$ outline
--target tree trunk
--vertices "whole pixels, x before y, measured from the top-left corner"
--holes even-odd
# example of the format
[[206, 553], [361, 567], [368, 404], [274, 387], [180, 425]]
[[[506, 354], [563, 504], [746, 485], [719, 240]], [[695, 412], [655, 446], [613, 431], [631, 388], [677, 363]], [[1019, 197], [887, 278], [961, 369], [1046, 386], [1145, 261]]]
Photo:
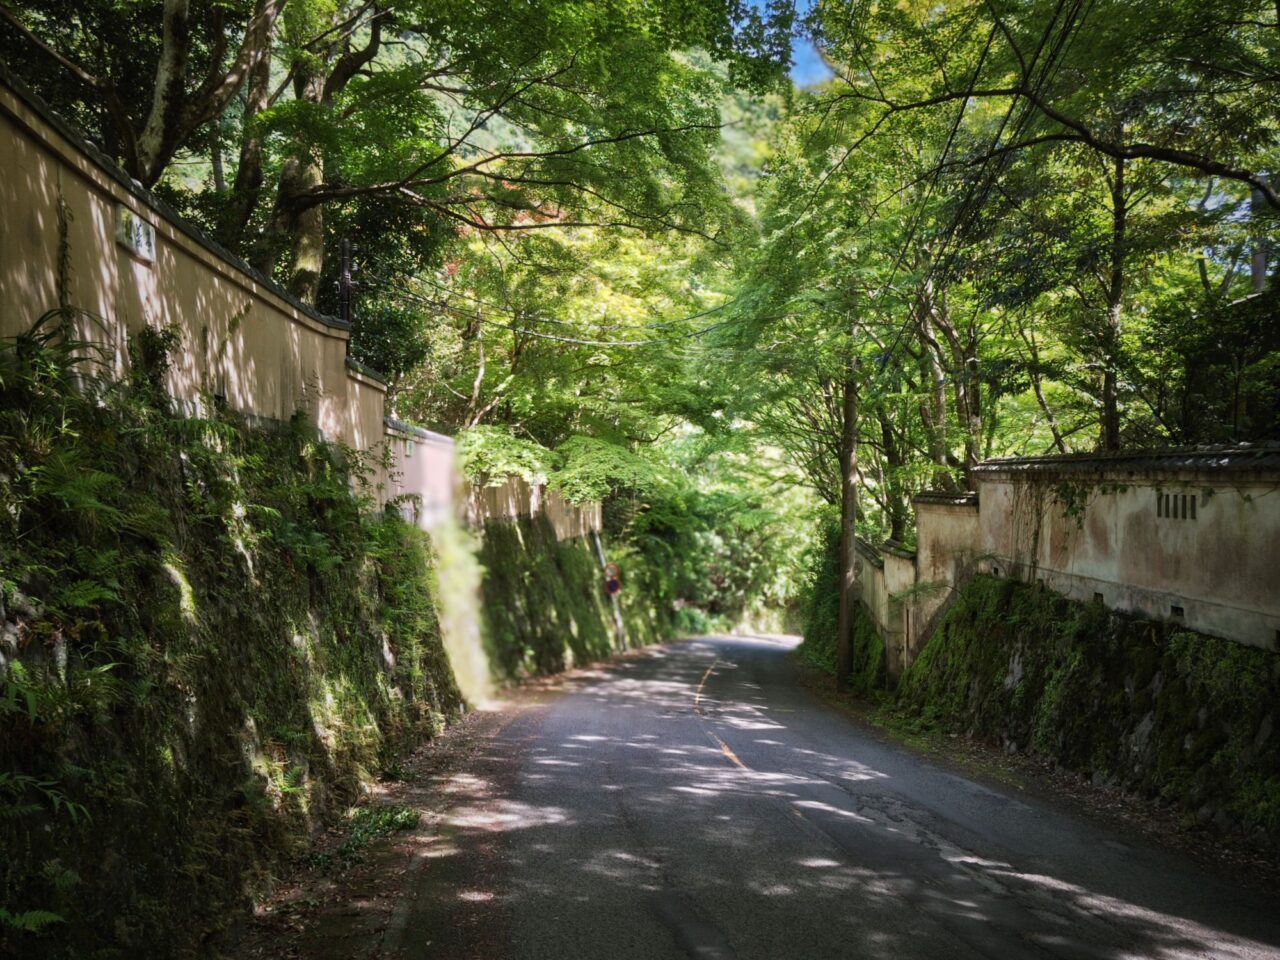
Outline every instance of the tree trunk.
[[[292, 241], [288, 272], [288, 289], [307, 304], [316, 302], [324, 263], [325, 238], [322, 203], [309, 194], [324, 183], [324, 159], [322, 149], [314, 144], [305, 144], [282, 171], [277, 216], [283, 215], [277, 233]], [[293, 65], [295, 94], [299, 100], [329, 107], [361, 69], [373, 59], [380, 48], [381, 18], [376, 18], [371, 25], [368, 43], [363, 48], [351, 49], [346, 38], [326, 49], [323, 55], [296, 59]]]
[[[219, 240], [230, 249], [243, 248], [243, 237], [261, 198], [261, 192], [264, 181], [264, 146], [261, 134], [253, 121], [267, 107], [270, 95], [271, 57], [269, 51], [257, 61], [249, 76], [242, 123], [244, 129], [236, 171], [228, 200], [219, 222]], [[261, 251], [251, 254], [252, 259], [259, 260]]]
[[926, 400], [921, 407], [922, 420], [926, 431], [930, 459], [934, 465], [934, 484], [946, 491], [955, 491], [957, 487], [948, 467], [949, 460], [946, 439], [947, 414], [946, 376], [941, 360], [941, 348], [934, 333], [932, 311], [928, 301], [921, 304], [919, 315], [919, 330], [922, 347], [923, 376], [927, 382]]
[[160, 178], [183, 134], [182, 121], [185, 105], [185, 81], [191, 37], [188, 0], [165, 0], [163, 7], [162, 45], [154, 79], [152, 107], [137, 142], [137, 171], [132, 171], [146, 187], [153, 186]]
[[1267, 235], [1268, 210], [1265, 198], [1261, 190], [1254, 188], [1251, 194], [1250, 207], [1250, 216], [1252, 223], [1252, 231], [1250, 265], [1251, 287], [1252, 293], [1260, 293], [1266, 290], [1269, 253]]
[[1034, 337], [1034, 333], [1030, 333], [1019, 323], [1019, 333], [1028, 349], [1031, 362], [1030, 369], [1032, 386], [1037, 402], [1045, 416], [1053, 438], [1054, 446], [1058, 453], [1066, 454], [1066, 447], [1055, 416], [1047, 401], [1042, 384], [1042, 371], [1039, 353]]
[[[325, 238], [323, 220], [323, 205], [314, 203], [292, 217], [293, 249], [289, 269], [288, 289], [299, 299], [308, 304], [314, 304], [317, 300], [324, 261]], [[318, 186], [323, 180], [323, 168], [318, 158], [310, 157], [300, 161], [297, 182], [304, 190]]]
[[977, 338], [971, 325], [963, 340], [951, 319], [945, 298], [940, 298], [931, 310], [931, 320], [943, 334], [951, 354], [954, 400], [957, 419], [963, 429], [965, 483], [966, 489], [973, 489], [971, 471], [982, 458], [982, 445], [983, 427], [981, 411], [981, 385], [978, 377]]
[[210, 138], [210, 156], [215, 192], [219, 194], [225, 194], [227, 187], [225, 176], [221, 127], [222, 123], [221, 116], [213, 122]]
[[836, 679], [838, 688], [843, 688], [851, 676], [853, 663], [852, 632], [853, 621], [860, 598], [859, 569], [856, 536], [856, 522], [858, 506], [858, 453], [857, 449], [858, 387], [856, 376], [856, 363], [852, 361], [843, 388], [841, 427], [841, 521], [840, 560], [841, 577], [839, 612], [837, 630], [837, 664]]
[[[301, 144], [298, 152], [282, 165], [276, 207], [270, 232], [283, 249], [289, 249], [286, 285], [290, 292], [305, 303], [314, 303], [317, 298], [324, 260], [324, 228], [322, 204], [303, 199], [309, 190], [322, 184], [324, 176], [323, 160], [319, 148], [310, 144]], [[298, 99], [314, 103], [320, 103], [324, 90], [324, 75], [313, 65], [300, 61], [295, 64], [295, 93]]]
[[1110, 259], [1110, 274], [1107, 295], [1107, 313], [1103, 336], [1102, 445], [1105, 451], [1119, 450], [1121, 444], [1118, 402], [1118, 371], [1123, 299], [1124, 295], [1127, 217], [1126, 174], [1127, 160], [1118, 157], [1113, 163], [1113, 174], [1111, 182], [1111, 199], [1113, 216]]
[[901, 542], [905, 534], [909, 510], [899, 471], [904, 464], [904, 458], [888, 414], [882, 407], [878, 407], [877, 415], [881, 429], [881, 439], [886, 466], [885, 495], [890, 524], [890, 539]]

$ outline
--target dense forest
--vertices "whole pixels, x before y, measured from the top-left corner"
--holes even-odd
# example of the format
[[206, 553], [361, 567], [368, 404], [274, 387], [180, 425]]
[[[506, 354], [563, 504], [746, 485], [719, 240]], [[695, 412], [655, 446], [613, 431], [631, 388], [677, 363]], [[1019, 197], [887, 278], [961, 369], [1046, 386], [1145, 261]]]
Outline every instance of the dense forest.
[[[803, 585], [809, 532], [843, 506], [846, 530], [911, 543], [911, 495], [925, 488], [964, 489], [968, 468], [989, 456], [1267, 440], [1280, 427], [1280, 322], [1267, 279], [1275, 259], [1279, 26], [1274, 5], [1253, 0], [949, 0], [945, 3], [769, 2], [531, 0], [518, 4], [256, 0], [73, 4], [36, 0], [1, 10], [0, 51], [7, 68], [73, 121], [135, 178], [301, 299], [354, 322], [353, 355], [388, 376], [399, 417], [461, 436], [471, 474], [542, 477], [574, 498], [607, 498], [609, 523], [683, 566], [681, 592], [691, 608], [731, 619], [792, 603]], [[828, 79], [798, 89], [786, 71], [798, 48], [820, 53]]]

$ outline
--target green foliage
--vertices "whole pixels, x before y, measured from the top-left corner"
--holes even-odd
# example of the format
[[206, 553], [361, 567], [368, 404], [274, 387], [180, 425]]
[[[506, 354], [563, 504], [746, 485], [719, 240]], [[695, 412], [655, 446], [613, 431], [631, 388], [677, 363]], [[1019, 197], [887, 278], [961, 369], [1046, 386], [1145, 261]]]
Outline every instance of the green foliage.
[[80, 347], [49, 335], [50, 322], [0, 350], [0, 847], [0, 950], [58, 958], [116, 952], [185, 957], [217, 937], [278, 860], [294, 853], [320, 823], [355, 800], [362, 782], [463, 709], [439, 635], [428, 538], [394, 516], [376, 515], [358, 491], [363, 464], [353, 453], [318, 442], [305, 422], [257, 430], [228, 415], [192, 420], [173, 417], [152, 375], [166, 362], [163, 340], [134, 351], [137, 373], [132, 384], [108, 385], [91, 378]]
[[53, 912], [37, 910], [30, 910], [15, 914], [0, 907], [0, 926], [7, 927], [19, 932], [34, 933], [39, 933], [50, 925], [64, 922], [64, 918]]
[[579, 435], [570, 438], [556, 450], [563, 460], [563, 466], [552, 478], [552, 487], [560, 492], [571, 502], [579, 503], [602, 499], [614, 491], [623, 490], [642, 495], [654, 495], [671, 483], [670, 475], [652, 457], [642, 457], [621, 445], [597, 438]]
[[535, 442], [514, 436], [508, 428], [482, 425], [462, 431], [457, 437], [459, 465], [466, 476], [483, 485], [501, 485], [509, 476], [517, 476], [534, 485], [544, 484], [556, 469], [559, 461], [556, 454]]
[[980, 576], [965, 586], [914, 664], [903, 674], [897, 707], [923, 725], [967, 733], [1012, 749], [1032, 751], [1074, 771], [1151, 796], [1223, 828], [1247, 832], [1273, 843], [1280, 841], [1280, 741], [1273, 733], [1280, 696], [1280, 658], [1277, 653], [1110, 613], [1100, 604], [1080, 604], [1020, 582]]
[[1141, 369], [1144, 392], [1153, 406], [1152, 414], [1166, 429], [1172, 442], [1181, 445], [1268, 440], [1280, 435], [1280, 299], [1274, 289], [1246, 300], [1228, 303], [1223, 296], [1205, 295], [1190, 316], [1175, 303], [1162, 304], [1141, 349], [1150, 362]]
[[765, 611], [787, 611], [794, 601], [799, 550], [808, 516], [808, 501], [802, 496], [797, 504], [777, 494], [771, 498], [752, 483], [718, 464], [644, 495], [618, 495], [605, 501], [605, 524], [616, 541], [628, 543], [646, 570], [663, 572], [660, 582], [651, 585], [653, 600], [674, 606], [681, 619], [681, 633], [701, 633], [730, 630]]

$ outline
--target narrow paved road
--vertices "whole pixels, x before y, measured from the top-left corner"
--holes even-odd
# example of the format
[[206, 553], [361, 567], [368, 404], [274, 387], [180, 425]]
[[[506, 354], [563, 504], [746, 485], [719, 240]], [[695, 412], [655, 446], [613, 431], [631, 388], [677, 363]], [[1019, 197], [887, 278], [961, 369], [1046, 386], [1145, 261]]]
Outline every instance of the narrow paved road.
[[406, 957], [457, 960], [591, 960], [895, 958], [1025, 958], [1280, 957], [1280, 903], [1205, 874], [1190, 862], [1035, 802], [978, 785], [869, 735], [798, 686], [786, 642], [734, 638], [691, 641], [663, 647], [583, 675], [561, 696], [520, 716], [492, 741], [470, 775], [457, 782], [458, 795], [416, 879], [416, 894], [395, 919], [387, 944]]

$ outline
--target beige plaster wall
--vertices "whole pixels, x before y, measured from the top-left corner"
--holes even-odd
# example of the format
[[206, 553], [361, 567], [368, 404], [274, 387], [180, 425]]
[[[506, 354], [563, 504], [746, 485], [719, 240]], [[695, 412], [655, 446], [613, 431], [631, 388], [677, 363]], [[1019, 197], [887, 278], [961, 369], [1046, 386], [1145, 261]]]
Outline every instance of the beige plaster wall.
[[602, 506], [599, 502], [579, 505], [570, 503], [555, 491], [548, 491], [544, 499], [544, 510], [556, 533], [558, 539], [563, 540], [586, 536], [593, 532], [598, 532], [603, 528]]
[[899, 676], [912, 660], [916, 646], [912, 632], [919, 619], [915, 614], [916, 602], [911, 592], [916, 583], [916, 565], [914, 557], [907, 553], [895, 550], [880, 548], [884, 566], [885, 614], [886, 618], [883, 633], [886, 643], [889, 670], [892, 676]]
[[917, 499], [914, 504], [917, 518], [917, 560], [919, 582], [957, 584], [970, 574], [977, 551], [979, 524], [979, 510], [976, 498], [965, 502], [939, 502]]
[[458, 468], [454, 440], [448, 436], [419, 429], [403, 430], [388, 424], [384, 430], [392, 465], [387, 477], [385, 497], [389, 500], [399, 499], [402, 516], [428, 531], [435, 530], [456, 514], [458, 505], [466, 500], [464, 483]]
[[1192, 630], [1274, 650], [1280, 633], [1280, 479], [1266, 472], [1198, 467], [1116, 471], [1105, 464], [1072, 464], [1071, 474], [1037, 473], [992, 462], [978, 468], [976, 498], [946, 498], [927, 494], [916, 500], [918, 548], [914, 558], [890, 545], [860, 549], [863, 601], [889, 646], [891, 671], [903, 669], [915, 659], [956, 588], [977, 571], [1041, 582], [1048, 588], [1083, 602], [1099, 600], [1114, 609], [1182, 623]]
[[859, 573], [859, 585], [861, 592], [862, 603], [883, 637], [889, 628], [889, 599], [882, 559], [876, 548], [860, 540], [858, 553]]
[[[120, 171], [60, 129], [19, 92], [0, 81], [0, 304], [0, 338], [26, 332], [44, 312], [64, 305], [77, 309], [73, 336], [100, 344], [104, 374], [120, 378], [128, 372], [128, 337], [144, 329], [172, 328], [179, 336], [167, 387], [181, 410], [201, 415], [207, 394], [224, 397], [229, 407], [247, 415], [281, 422], [303, 413], [329, 438], [371, 455], [372, 484], [383, 501], [403, 496], [402, 510], [426, 529], [433, 529], [451, 512], [477, 523], [487, 517], [515, 517], [545, 510], [561, 539], [600, 529], [600, 505], [570, 506], [557, 495], [514, 479], [503, 487], [467, 491], [459, 478], [453, 441], [441, 435], [390, 426], [385, 419], [385, 385], [347, 364], [348, 328], [305, 308], [202, 238], [135, 187], [122, 183]], [[157, 243], [153, 262], [137, 256], [115, 239], [122, 209], [154, 226]]]
[[[348, 330], [324, 322], [191, 236], [183, 225], [121, 183], [109, 168], [60, 133], [12, 89], [0, 86], [0, 243], [0, 336], [12, 336], [29, 328], [41, 314], [64, 303], [83, 312], [75, 321], [76, 337], [101, 344], [106, 372], [118, 377], [128, 371], [128, 336], [145, 328], [173, 327], [179, 338], [168, 386], [176, 401], [190, 413], [200, 413], [202, 393], [223, 395], [233, 410], [284, 421], [300, 410], [312, 418], [327, 437], [367, 451], [382, 441], [384, 385], [347, 367]], [[153, 263], [136, 256], [115, 239], [122, 208], [154, 226], [157, 246]], [[59, 277], [66, 286], [60, 297]]]
[[917, 498], [914, 503], [917, 518], [916, 593], [909, 611], [910, 627], [906, 632], [909, 663], [926, 642], [936, 620], [959, 586], [969, 578], [976, 568], [979, 536], [979, 505], [976, 497], [944, 499]]
[[544, 485], [532, 485], [518, 477], [510, 477], [503, 484], [492, 486], [469, 486], [464, 516], [470, 525], [477, 526], [487, 519], [513, 519], [545, 514], [561, 540], [584, 536], [602, 529], [602, 509], [599, 503], [579, 505], [568, 502], [560, 494]]

